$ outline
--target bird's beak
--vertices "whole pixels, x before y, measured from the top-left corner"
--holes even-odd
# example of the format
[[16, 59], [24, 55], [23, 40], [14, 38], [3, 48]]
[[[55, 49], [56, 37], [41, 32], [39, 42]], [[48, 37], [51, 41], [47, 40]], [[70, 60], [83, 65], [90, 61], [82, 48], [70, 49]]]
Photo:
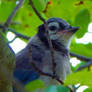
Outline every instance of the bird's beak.
[[63, 30], [58, 31], [57, 34], [60, 34], [64, 36], [65, 35], [71, 36], [72, 35], [79, 29], [81, 28], [77, 27], [70, 27], [72, 28], [67, 28]]
[[78, 29], [79, 31], [80, 27], [73, 27], [69, 29], [68, 28], [69, 32], [73, 32], [74, 34]]

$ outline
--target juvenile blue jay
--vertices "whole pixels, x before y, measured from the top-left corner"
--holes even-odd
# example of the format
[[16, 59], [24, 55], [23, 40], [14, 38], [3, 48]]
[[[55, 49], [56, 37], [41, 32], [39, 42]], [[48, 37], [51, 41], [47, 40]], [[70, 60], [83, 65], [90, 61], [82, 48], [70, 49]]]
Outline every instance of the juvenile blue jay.
[[[44, 24], [43, 24], [38, 27], [38, 31], [36, 35], [30, 39], [28, 45], [21, 51], [16, 55], [16, 65], [14, 73], [14, 77], [16, 77], [21, 83], [25, 85], [26, 84], [31, 81], [36, 79], [39, 78], [44, 81], [45, 85], [47, 86], [53, 84], [57, 84], [57, 81], [49, 77], [40, 75], [36, 72], [30, 64], [29, 62], [28, 47], [30, 45], [31, 45], [32, 51], [32, 55], [33, 61], [39, 68], [41, 70], [44, 72], [47, 72], [51, 74], [53, 73], [52, 70], [52, 64], [50, 60], [50, 50], [48, 42], [46, 35], [46, 30], [44, 26]], [[49, 30], [50, 39], [51, 39], [54, 50], [54, 57], [56, 65], [55, 72], [56, 70], [56, 75], [63, 81], [66, 77], [67, 75], [71, 73], [70, 65], [69, 60], [69, 51], [68, 51], [70, 44], [72, 38], [74, 33], [80, 28], [76, 27], [73, 27], [67, 23], [67, 22], [62, 19], [58, 18], [49, 18], [47, 22]]]

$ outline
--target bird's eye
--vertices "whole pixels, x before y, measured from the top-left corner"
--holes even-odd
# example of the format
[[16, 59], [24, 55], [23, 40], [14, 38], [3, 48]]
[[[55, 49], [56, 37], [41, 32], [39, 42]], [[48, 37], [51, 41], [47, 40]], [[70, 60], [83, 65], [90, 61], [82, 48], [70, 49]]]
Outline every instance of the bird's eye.
[[51, 31], [59, 29], [56, 27], [58, 26], [50, 26], [49, 28]]
[[50, 31], [58, 30], [59, 26], [60, 25], [56, 22], [51, 22], [51, 24], [50, 22], [48, 26]]

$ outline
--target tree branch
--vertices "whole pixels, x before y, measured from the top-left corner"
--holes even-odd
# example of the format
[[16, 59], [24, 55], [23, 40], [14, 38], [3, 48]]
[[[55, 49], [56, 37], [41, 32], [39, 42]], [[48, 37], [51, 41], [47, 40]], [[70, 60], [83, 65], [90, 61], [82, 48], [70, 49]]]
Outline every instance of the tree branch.
[[19, 33], [14, 30], [15, 29], [8, 28], [8, 30], [15, 34], [17, 37], [22, 38], [28, 40], [30, 39], [30, 37]]
[[7, 43], [7, 41], [2, 31], [0, 31], [0, 92], [12, 92], [12, 81], [11, 77], [13, 76], [13, 72], [15, 64], [15, 55], [11, 48]]
[[85, 68], [90, 66], [91, 64], [92, 66], [92, 61], [90, 61], [85, 64], [80, 66], [75, 72], [79, 71]]
[[0, 31], [0, 91], [3, 92], [12, 92], [13, 91], [12, 88], [12, 82], [13, 72], [15, 64], [15, 55], [13, 51], [7, 42], [5, 36], [4, 37], [3, 32], [5, 32], [10, 24], [12, 20], [12, 19], [16, 12], [19, 8], [19, 6], [20, 8], [24, 0], [20, 0], [19, 4], [18, 4], [12, 12], [10, 16], [8, 18], [4, 25], [0, 25], [1, 30]]
[[[49, 30], [47, 22], [45, 20], [39, 13], [34, 6], [32, 0], [30, 0], [30, 3], [32, 7], [36, 14], [40, 19], [41, 20], [43, 21], [46, 31], [48, 42], [49, 43], [51, 56], [52, 66], [53, 75], [49, 74], [50, 73], [45, 73], [38, 68], [34, 62], [31, 63], [34, 67], [36, 71], [38, 71], [39, 74], [43, 75], [54, 78], [55, 79], [60, 83], [63, 84], [65, 84], [57, 77], [55, 69], [56, 68], [56, 64], [54, 58], [54, 51], [52, 43], [49, 35], [49, 31], [47, 30]], [[29, 57], [31, 52], [31, 61], [32, 59], [32, 54], [30, 49], [29, 55]], [[73, 90], [69, 87], [67, 88], [69, 88], [71, 92], [73, 92]], [[30, 48], [31, 50], [31, 47]]]
[[92, 58], [90, 58], [80, 55], [70, 52], [70, 55], [74, 57], [76, 57], [81, 60], [88, 62], [92, 61]]
[[46, 21], [39, 13], [34, 6], [32, 0], [30, 0], [30, 3], [32, 7], [36, 14], [39, 18], [44, 24], [46, 31], [46, 36], [47, 34], [46, 38], [47, 37], [50, 48], [51, 59], [52, 65], [52, 70], [54, 75], [56, 75], [56, 70], [55, 72], [56, 64], [54, 58], [54, 51], [52, 43], [49, 35], [49, 30], [48, 32], [49, 28], [48, 30], [48, 25]]
[[[38, 68], [32, 58], [32, 50], [31, 46], [28, 47], [29, 51], [28, 49], [29, 59], [30, 57], [29, 61], [30, 59], [30, 65], [32, 65], [35, 70], [36, 71], [41, 75], [50, 77], [56, 80], [61, 84], [63, 84], [65, 83], [56, 76], [52, 74], [44, 72], [43, 71], [39, 69], [39, 66]], [[70, 89], [70, 92], [74, 92], [73, 91], [69, 86], [66, 87]], [[31, 63], [31, 61], [32, 61], [32, 62]]]
[[[56, 80], [61, 84], [63, 85], [65, 83], [56, 76], [52, 74], [44, 72], [38, 68], [34, 62], [31, 63], [31, 64], [38, 73], [44, 76], [47, 76], [52, 78]], [[69, 86], [66, 87], [70, 89], [70, 92], [74, 92], [73, 91]]]
[[52, 77], [52, 78], [57, 80], [60, 84], [64, 84], [63, 81], [61, 81], [58, 77], [53, 75], [53, 74], [43, 72], [43, 71], [38, 68], [34, 62], [31, 63], [35, 70], [40, 74], [45, 76]]
[[[10, 25], [13, 18], [16, 13], [21, 6], [23, 5], [24, 1], [25, 0], [20, 0], [19, 3], [18, 5], [17, 3], [17, 5], [12, 12], [8, 18], [4, 25], [7, 29], [9, 25]], [[4, 31], [5, 31], [5, 30], [4, 29]]]

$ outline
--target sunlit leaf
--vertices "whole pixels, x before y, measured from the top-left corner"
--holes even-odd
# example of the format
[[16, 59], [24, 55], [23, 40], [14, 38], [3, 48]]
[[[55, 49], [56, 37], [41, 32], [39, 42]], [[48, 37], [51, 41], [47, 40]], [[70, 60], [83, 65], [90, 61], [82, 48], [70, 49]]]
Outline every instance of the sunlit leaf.
[[[27, 11], [26, 7], [23, 7], [23, 9], [22, 7], [18, 13], [18, 15], [17, 15], [15, 20], [21, 24], [19, 25], [13, 25], [12, 28], [13, 28], [17, 31], [23, 34], [31, 37], [32, 36], [34, 36], [37, 31], [37, 27], [42, 23], [40, 19], [38, 17], [33, 10], [29, 10], [29, 8]], [[25, 14], [24, 12], [25, 10]], [[30, 9], [31, 9], [31, 8], [30, 7]], [[25, 18], [25, 16], [26, 16], [26, 17]]]
[[85, 56], [92, 57], [92, 50], [91, 52], [92, 48], [92, 44], [91, 43], [87, 44], [83, 44], [79, 43], [79, 44], [74, 43], [76, 44], [72, 43], [70, 49], [70, 51], [75, 53], [78, 54]]
[[12, 11], [16, 5], [16, 3], [15, 2], [3, 1], [4, 2], [0, 3], [0, 22], [4, 22], [10, 15]]
[[71, 85], [80, 83], [82, 85], [86, 85], [92, 88], [92, 72], [86, 71], [81, 71], [79, 72], [73, 73], [67, 76], [66, 80], [65, 81], [65, 85], [69, 85], [70, 84]]
[[82, 92], [92, 92], [92, 88], [87, 88], [87, 89]]
[[47, 4], [47, 2], [50, 0], [33, 0], [34, 5], [36, 9], [40, 12], [42, 12], [45, 8]]
[[28, 92], [34, 92], [36, 90], [40, 88], [44, 88], [44, 83], [40, 80], [37, 80], [33, 81], [27, 84], [25, 87], [26, 88]]
[[90, 21], [90, 14], [88, 9], [83, 9], [76, 15], [75, 20], [75, 25], [80, 27], [80, 29], [81, 30], [77, 31], [76, 35], [79, 39], [80, 38], [88, 31], [88, 25]]

